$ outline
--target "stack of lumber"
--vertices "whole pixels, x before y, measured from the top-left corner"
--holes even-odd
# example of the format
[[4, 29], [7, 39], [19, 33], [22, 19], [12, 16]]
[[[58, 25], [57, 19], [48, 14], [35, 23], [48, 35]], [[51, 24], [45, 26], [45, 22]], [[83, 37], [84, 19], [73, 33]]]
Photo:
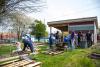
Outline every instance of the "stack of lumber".
[[20, 56], [14, 56], [16, 57], [12, 57], [3, 59], [0, 60], [0, 67], [41, 67], [41, 62], [36, 62], [35, 60], [29, 61], [24, 59], [20, 59]]

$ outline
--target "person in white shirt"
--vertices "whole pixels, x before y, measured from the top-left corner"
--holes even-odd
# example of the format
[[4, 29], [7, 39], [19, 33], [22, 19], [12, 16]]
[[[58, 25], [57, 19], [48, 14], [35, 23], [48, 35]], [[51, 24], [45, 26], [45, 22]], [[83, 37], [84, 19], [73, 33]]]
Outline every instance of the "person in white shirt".
[[15, 43], [16, 49], [17, 50], [13, 50], [13, 52], [17, 52], [22, 51], [21, 47], [21, 43], [19, 42], [17, 42]]

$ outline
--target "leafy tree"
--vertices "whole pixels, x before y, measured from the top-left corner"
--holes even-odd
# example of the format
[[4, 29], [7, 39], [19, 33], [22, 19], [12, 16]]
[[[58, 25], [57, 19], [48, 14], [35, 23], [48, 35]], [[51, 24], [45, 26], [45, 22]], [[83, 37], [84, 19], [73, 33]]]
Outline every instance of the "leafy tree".
[[35, 26], [33, 31], [32, 31], [35, 35], [38, 40], [39, 42], [40, 40], [40, 38], [45, 36], [46, 28], [45, 24], [41, 23], [43, 22], [39, 20], [35, 20]]
[[48, 33], [49, 32], [45, 31], [45, 37], [48, 37]]
[[34, 35], [35, 35], [35, 31], [34, 33], [35, 29], [34, 31], [35, 27], [35, 23], [32, 23], [30, 27], [31, 31], [32, 30], [31, 34]]

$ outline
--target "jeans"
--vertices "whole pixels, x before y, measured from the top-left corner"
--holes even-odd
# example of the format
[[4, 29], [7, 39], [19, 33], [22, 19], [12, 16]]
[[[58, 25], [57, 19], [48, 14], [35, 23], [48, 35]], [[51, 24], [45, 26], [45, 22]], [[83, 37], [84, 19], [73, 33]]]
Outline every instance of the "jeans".
[[75, 49], [75, 40], [73, 39], [71, 39], [71, 48], [72, 50]]
[[87, 45], [88, 47], [92, 46], [92, 41], [91, 40], [87, 40]]
[[68, 49], [71, 49], [71, 40], [69, 40], [67, 41], [68, 47]]
[[23, 50], [24, 52], [27, 46], [30, 48], [31, 52], [33, 52], [33, 46], [32, 42], [26, 40], [22, 41], [24, 42], [24, 46]]

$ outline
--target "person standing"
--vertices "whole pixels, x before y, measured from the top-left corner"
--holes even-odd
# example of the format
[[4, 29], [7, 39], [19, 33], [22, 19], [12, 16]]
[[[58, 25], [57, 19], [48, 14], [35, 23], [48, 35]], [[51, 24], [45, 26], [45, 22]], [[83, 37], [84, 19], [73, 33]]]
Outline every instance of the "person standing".
[[75, 45], [76, 49], [78, 45], [78, 36], [76, 32], [75, 34]]
[[82, 33], [80, 32], [78, 32], [78, 47], [81, 47], [82, 43]]
[[92, 32], [91, 39], [92, 39], [91, 42], [92, 40], [91, 45], [93, 45], [94, 40], [94, 36]]
[[58, 30], [56, 34], [55, 34], [56, 46], [56, 48], [59, 44], [60, 40], [59, 32]]
[[82, 48], [87, 48], [87, 44], [86, 33], [83, 33], [82, 36]]
[[87, 45], [88, 47], [92, 46], [92, 33], [91, 35], [90, 30], [86, 35], [87, 41]]
[[54, 49], [55, 39], [54, 34], [51, 33], [49, 39], [49, 47], [52, 52]]
[[67, 45], [69, 50], [70, 48], [71, 50], [72, 45], [71, 47], [71, 35], [69, 33], [67, 37], [66, 35], [64, 38], [64, 43], [65, 43], [69, 44]]
[[72, 32], [71, 35], [71, 45], [72, 49], [75, 49], [75, 32]]

